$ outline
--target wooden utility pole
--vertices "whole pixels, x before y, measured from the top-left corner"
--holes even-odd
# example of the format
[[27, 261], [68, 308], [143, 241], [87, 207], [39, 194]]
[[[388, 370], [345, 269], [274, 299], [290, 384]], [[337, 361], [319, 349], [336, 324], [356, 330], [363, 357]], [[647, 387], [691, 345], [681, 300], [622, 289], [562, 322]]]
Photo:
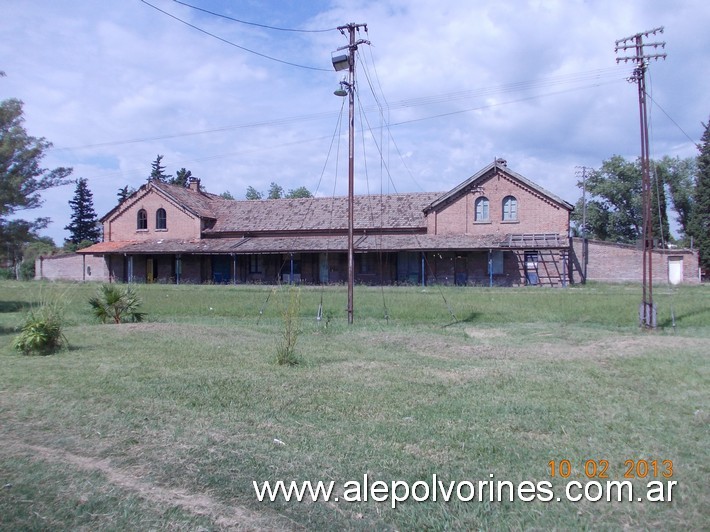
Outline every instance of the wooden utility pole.
[[641, 326], [648, 328], [656, 328], [656, 308], [653, 303], [652, 293], [653, 289], [652, 261], [653, 239], [651, 208], [650, 151], [647, 112], [647, 98], [645, 74], [649, 60], [666, 59], [666, 53], [657, 53], [647, 54], [645, 50], [652, 47], [655, 51], [658, 47], [665, 48], [665, 42], [658, 42], [644, 43], [642, 38], [664, 32], [663, 26], [616, 41], [615, 52], [633, 50], [635, 55], [616, 58], [616, 63], [632, 61], [636, 66], [629, 81], [638, 85], [641, 143], [642, 187], [643, 213], [643, 291], [642, 300], [639, 310], [639, 318]]
[[[365, 40], [356, 40], [355, 34], [362, 27], [367, 31], [367, 24], [350, 23], [336, 28], [344, 35], [348, 31], [349, 45], [337, 49], [339, 51], [348, 49], [348, 80], [341, 82], [341, 88], [335, 95], [344, 95], [343, 92], [346, 87], [349, 98], [349, 143], [348, 186], [348, 301], [347, 306], [348, 324], [353, 324], [354, 306], [354, 187], [354, 104], [355, 82], [355, 52], [360, 44], [370, 44]], [[337, 71], [339, 69], [334, 59], [334, 65]]]

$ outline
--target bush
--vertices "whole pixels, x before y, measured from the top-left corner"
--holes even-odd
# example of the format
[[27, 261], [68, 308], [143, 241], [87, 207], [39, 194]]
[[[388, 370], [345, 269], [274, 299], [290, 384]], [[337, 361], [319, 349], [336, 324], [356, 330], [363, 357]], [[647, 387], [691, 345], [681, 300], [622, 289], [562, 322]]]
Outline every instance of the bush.
[[297, 365], [302, 361], [296, 352], [295, 348], [299, 333], [300, 291], [293, 287], [289, 289], [289, 298], [283, 310], [283, 324], [284, 328], [280, 342], [277, 347], [276, 360], [279, 365], [288, 365], [292, 366]]
[[146, 314], [138, 310], [142, 302], [136, 293], [135, 289], [131, 286], [120, 287], [116, 285], [102, 285], [97, 294], [89, 299], [89, 303], [93, 310], [94, 315], [103, 323], [111, 322], [119, 324], [126, 320], [134, 322], [141, 322]]
[[19, 335], [15, 338], [14, 347], [26, 355], [49, 355], [69, 344], [63, 332], [63, 310], [58, 303], [45, 303], [29, 312]]

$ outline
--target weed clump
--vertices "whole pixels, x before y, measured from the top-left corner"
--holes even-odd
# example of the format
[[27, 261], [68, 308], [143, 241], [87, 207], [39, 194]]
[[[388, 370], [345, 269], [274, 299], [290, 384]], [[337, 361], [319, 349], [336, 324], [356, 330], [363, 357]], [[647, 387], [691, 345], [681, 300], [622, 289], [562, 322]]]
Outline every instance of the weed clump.
[[26, 355], [50, 355], [69, 344], [63, 332], [64, 323], [63, 316], [63, 309], [58, 302], [50, 303], [46, 302], [31, 310], [28, 314], [19, 334], [14, 341], [14, 347]]
[[283, 322], [283, 329], [280, 340], [277, 346], [276, 355], [276, 362], [280, 365], [286, 365], [293, 366], [298, 365], [302, 361], [296, 350], [296, 345], [298, 337], [300, 333], [300, 322], [299, 318], [300, 306], [300, 291], [293, 287], [289, 289], [288, 300], [284, 306], [282, 314]]

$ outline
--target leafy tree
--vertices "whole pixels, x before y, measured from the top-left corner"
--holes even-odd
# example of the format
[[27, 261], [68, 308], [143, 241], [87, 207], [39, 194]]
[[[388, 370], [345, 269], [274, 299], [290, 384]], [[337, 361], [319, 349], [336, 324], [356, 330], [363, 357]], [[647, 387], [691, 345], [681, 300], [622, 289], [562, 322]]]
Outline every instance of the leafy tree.
[[314, 196], [312, 194], [306, 187], [302, 186], [295, 189], [289, 190], [285, 197], [289, 199], [302, 198], [310, 198]]
[[124, 202], [127, 198], [135, 192], [135, 189], [127, 185], [121, 188], [120, 188], [117, 194], [119, 204]]
[[20, 265], [20, 278], [24, 280], [29, 280], [34, 279], [35, 273], [35, 260], [41, 256], [49, 256], [59, 251], [51, 237], [40, 237], [35, 241], [25, 244], [22, 255], [22, 261]]
[[245, 196], [247, 200], [258, 200], [262, 199], [263, 195], [261, 192], [257, 191], [254, 187], [250, 186], [248, 186]]
[[[283, 187], [272, 181], [268, 190], [267, 199], [280, 199], [309, 198], [314, 196], [312, 194], [307, 188], [302, 186], [295, 189], [291, 189], [285, 194]], [[253, 187], [249, 186], [246, 193], [246, 200], [258, 200], [263, 199], [264, 195]]]
[[220, 194], [220, 198], [221, 197], [224, 199], [230, 200], [234, 200], [235, 199], [231, 193], [228, 190]]
[[[593, 171], [586, 179], [586, 187], [588, 196], [586, 221], [587, 223], [586, 232], [589, 237], [604, 240], [626, 242], [633, 242], [642, 236], [642, 204], [641, 169], [639, 164], [626, 161], [623, 157], [616, 155], [603, 162], [601, 169]], [[580, 198], [571, 219], [581, 225], [582, 207]], [[581, 180], [577, 186], [582, 187]]]
[[176, 172], [176, 176], [168, 181], [169, 184], [176, 185], [184, 187], [188, 187], [190, 179], [192, 176], [192, 171], [188, 170], [183, 167]]
[[101, 236], [96, 213], [93, 206], [93, 196], [88, 186], [87, 178], [78, 179], [73, 199], [68, 202], [72, 210], [71, 221], [69, 225], [64, 228], [70, 232], [70, 237], [65, 241], [69, 243], [78, 244], [83, 241], [99, 242]]
[[267, 199], [282, 199], [284, 195], [284, 191], [282, 187], [274, 182], [271, 182], [268, 193]]
[[53, 187], [69, 183], [68, 179], [73, 169], [61, 167], [50, 170], [41, 167], [41, 161], [52, 144], [43, 138], [36, 138], [28, 135], [23, 125], [23, 103], [15, 98], [0, 102], [0, 239], [3, 243], [0, 253], [7, 253], [8, 259], [16, 265], [21, 258], [24, 244], [37, 239], [37, 231], [46, 227], [50, 222], [49, 218], [38, 218], [32, 221], [17, 219], [11, 221], [6, 218], [20, 211], [39, 207], [43, 202], [40, 193]]
[[165, 166], [160, 165], [164, 155], [157, 155], [156, 158], [151, 165], [151, 172], [149, 180], [154, 180], [165, 183], [169, 182], [172, 178], [172, 175], [167, 174], [164, 172]]
[[[616, 155], [603, 162], [602, 167], [588, 175], [586, 182], [588, 199], [586, 209], [586, 232], [589, 237], [601, 240], [632, 243], [642, 238], [643, 222], [642, 171], [640, 160], [631, 163], [620, 156]], [[660, 238], [662, 233], [666, 240], [669, 235], [669, 230], [664, 179], [668, 172], [658, 170], [652, 178], [651, 186], [652, 190], [651, 205], [652, 229], [654, 238]], [[577, 225], [576, 232], [581, 233], [583, 205], [580, 197], [572, 215], [572, 221]], [[583, 185], [581, 180], [578, 185], [581, 189]]]
[[695, 158], [680, 159], [679, 157], [673, 158], [666, 156], [656, 164], [656, 171], [667, 185], [673, 208], [677, 215], [676, 220], [680, 226], [681, 240], [685, 245], [689, 244], [687, 237], [695, 189], [695, 177], [697, 170], [697, 162]]
[[689, 226], [689, 232], [694, 238], [695, 245], [699, 252], [701, 267], [707, 271], [710, 267], [710, 121], [708, 123], [701, 139], [701, 143], [698, 147], [700, 152], [697, 165], [697, 177], [691, 219]]

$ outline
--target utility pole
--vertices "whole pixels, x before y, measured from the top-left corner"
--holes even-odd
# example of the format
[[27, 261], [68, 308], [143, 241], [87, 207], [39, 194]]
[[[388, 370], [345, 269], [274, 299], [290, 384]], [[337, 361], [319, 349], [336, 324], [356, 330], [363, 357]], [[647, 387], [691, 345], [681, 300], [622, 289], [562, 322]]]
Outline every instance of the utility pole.
[[348, 301], [347, 306], [348, 324], [353, 324], [354, 304], [354, 184], [354, 114], [355, 72], [355, 52], [360, 44], [370, 44], [370, 42], [362, 39], [356, 40], [356, 33], [362, 27], [367, 32], [367, 24], [350, 23], [336, 28], [344, 35], [348, 31], [349, 44], [337, 49], [337, 51], [348, 50], [347, 55], [333, 57], [333, 65], [336, 71], [348, 69], [348, 76], [347, 81], [341, 81], [339, 89], [334, 92], [338, 96], [349, 95], [349, 143], [348, 186]]
[[593, 169], [585, 166], [576, 166], [576, 176], [582, 178], [582, 189], [583, 193], [582, 198], [583, 205], [582, 206], [582, 229], [581, 233], [582, 239], [582, 266], [583, 270], [582, 274], [583, 278], [582, 281], [585, 285], [587, 278], [588, 248], [586, 221], [586, 209], [587, 205], [586, 198], [586, 183], [587, 171]]
[[615, 52], [633, 50], [635, 55], [615, 58], [617, 63], [632, 61], [636, 66], [629, 81], [637, 84], [638, 88], [641, 140], [642, 185], [643, 215], [643, 293], [642, 300], [639, 310], [640, 325], [646, 328], [656, 328], [656, 309], [653, 303], [652, 290], [652, 262], [653, 236], [651, 214], [650, 152], [647, 113], [647, 101], [645, 73], [650, 60], [666, 59], [666, 53], [646, 53], [646, 49], [651, 48], [655, 51], [658, 47], [665, 48], [665, 42], [656, 42], [644, 43], [642, 38], [664, 32], [663, 26], [616, 41]]

